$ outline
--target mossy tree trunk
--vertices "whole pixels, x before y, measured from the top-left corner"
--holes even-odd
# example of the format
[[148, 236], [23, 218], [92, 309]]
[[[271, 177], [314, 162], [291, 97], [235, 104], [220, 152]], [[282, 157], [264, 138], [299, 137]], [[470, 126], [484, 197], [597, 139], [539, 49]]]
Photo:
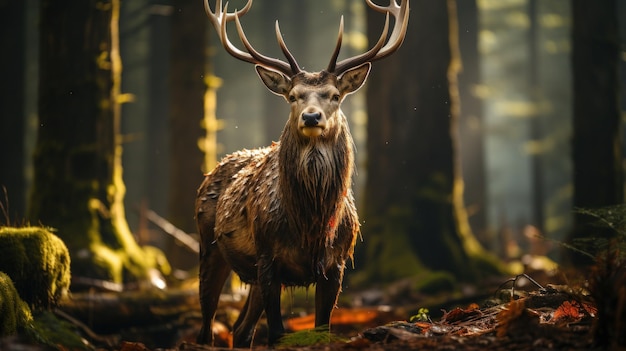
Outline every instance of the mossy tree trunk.
[[[428, 269], [446, 271], [465, 279], [474, 279], [479, 273], [476, 259], [483, 255], [483, 251], [471, 233], [462, 201], [463, 185], [457, 160], [457, 123], [459, 103], [456, 79], [459, 67], [455, 1], [413, 0], [407, 37], [400, 51], [374, 66], [368, 82], [368, 168], [364, 211], [362, 212], [365, 259], [357, 260], [370, 280], [382, 281], [416, 275]], [[370, 42], [376, 42], [382, 23], [380, 14], [370, 12], [368, 19], [368, 35]]]
[[120, 119], [120, 104], [125, 96], [120, 93], [121, 62], [119, 56], [117, 27], [119, 11], [119, 0], [104, 1], [88, 0], [78, 2], [41, 0], [40, 47], [39, 128], [34, 158], [35, 176], [29, 212], [31, 223], [38, 223], [58, 229], [57, 235], [67, 244], [72, 260], [72, 274], [112, 280], [118, 282], [144, 278], [152, 268], [168, 269], [167, 263], [158, 250], [138, 246], [126, 222], [123, 200], [125, 189], [122, 181]]
[[[573, 204], [575, 208], [595, 208], [624, 203], [624, 195], [621, 136], [621, 120], [619, 102], [619, 90], [618, 71], [620, 50], [617, 1], [597, 1], [574, 0], [572, 4], [573, 24], [572, 42], [573, 90], [574, 111], [573, 126], [573, 168], [574, 190]], [[604, 237], [614, 234], [611, 230], [590, 225], [594, 218], [580, 214], [574, 214], [574, 229], [570, 236], [570, 240], [583, 238]], [[574, 264], [581, 265], [590, 263], [589, 258], [572, 253], [571, 257]]]

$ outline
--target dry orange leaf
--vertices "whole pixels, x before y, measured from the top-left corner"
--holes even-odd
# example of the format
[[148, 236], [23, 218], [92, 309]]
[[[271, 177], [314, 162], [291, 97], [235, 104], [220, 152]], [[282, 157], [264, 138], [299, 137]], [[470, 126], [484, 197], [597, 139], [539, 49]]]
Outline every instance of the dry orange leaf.
[[123, 341], [121, 344], [121, 351], [148, 351], [148, 349], [144, 344], [137, 342], [131, 342]]
[[579, 309], [580, 305], [577, 301], [564, 301], [555, 311], [551, 320], [551, 321], [555, 323], [564, 322], [574, 322], [580, 320], [583, 316]]
[[[337, 325], [341, 324], [345, 325], [354, 324], [362, 324], [370, 322], [378, 316], [379, 312], [373, 309], [336, 309], [331, 316], [331, 325]], [[311, 329], [315, 327], [315, 316], [312, 314], [301, 317], [289, 318], [285, 323], [288, 329], [294, 331], [298, 331]]]
[[481, 314], [480, 310], [478, 309], [478, 305], [472, 303], [467, 309], [463, 309], [458, 307], [448, 312], [446, 312], [442, 318], [442, 320], [448, 323], [452, 323], [465, 320], [471, 317], [473, 317]]

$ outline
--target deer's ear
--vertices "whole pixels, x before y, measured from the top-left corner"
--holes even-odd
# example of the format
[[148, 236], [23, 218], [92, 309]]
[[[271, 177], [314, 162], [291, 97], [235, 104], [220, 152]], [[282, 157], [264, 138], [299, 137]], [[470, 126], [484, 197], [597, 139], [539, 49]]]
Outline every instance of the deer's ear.
[[263, 82], [269, 90], [278, 95], [287, 96], [291, 83], [291, 79], [280, 72], [266, 68], [260, 65], [256, 65], [255, 67], [258, 75]]
[[367, 62], [363, 64], [349, 70], [342, 74], [338, 79], [338, 83], [337, 87], [342, 95], [346, 95], [352, 93], [356, 91], [363, 85], [367, 78], [369, 74], [371, 66], [371, 62]]

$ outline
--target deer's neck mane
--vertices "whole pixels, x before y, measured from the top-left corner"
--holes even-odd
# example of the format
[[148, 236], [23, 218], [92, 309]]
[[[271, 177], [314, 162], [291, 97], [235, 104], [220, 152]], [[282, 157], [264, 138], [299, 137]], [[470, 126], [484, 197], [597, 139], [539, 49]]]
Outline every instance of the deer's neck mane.
[[302, 236], [302, 245], [308, 246], [321, 244], [329, 245], [333, 242], [337, 227], [342, 218], [346, 196], [350, 190], [350, 186], [354, 161], [353, 156], [353, 141], [348, 130], [344, 115], [339, 111], [340, 117], [344, 120], [336, 125], [338, 129], [334, 135], [313, 139], [301, 139], [293, 131], [289, 131], [287, 127], [281, 136], [279, 155], [279, 188], [282, 204], [287, 215], [290, 229]]

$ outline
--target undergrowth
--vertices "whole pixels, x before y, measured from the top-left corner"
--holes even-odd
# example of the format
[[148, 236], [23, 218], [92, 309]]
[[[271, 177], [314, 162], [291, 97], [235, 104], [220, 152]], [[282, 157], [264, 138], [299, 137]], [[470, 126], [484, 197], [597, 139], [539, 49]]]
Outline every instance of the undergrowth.
[[[622, 204], [612, 206], [592, 209], [582, 208], [575, 209], [576, 214], [587, 216], [594, 220], [590, 222], [588, 230], [590, 235], [584, 238], [577, 238], [572, 241], [571, 245], [567, 244], [562, 244], [567, 248], [584, 255], [592, 259], [596, 262], [603, 261], [606, 256], [615, 253], [622, 259], [626, 258], [626, 204]], [[594, 234], [598, 231], [607, 232], [609, 236], [598, 236]]]
[[[590, 295], [596, 303], [598, 313], [593, 330], [595, 343], [599, 346], [606, 349], [623, 349], [626, 345], [626, 204], [594, 209], [578, 209], [577, 213], [594, 218], [593, 228], [589, 228], [591, 235], [586, 238], [574, 239], [570, 248], [593, 259], [594, 263], [588, 277], [588, 287]], [[609, 233], [608, 237], [594, 237], [593, 233], [594, 229]]]

